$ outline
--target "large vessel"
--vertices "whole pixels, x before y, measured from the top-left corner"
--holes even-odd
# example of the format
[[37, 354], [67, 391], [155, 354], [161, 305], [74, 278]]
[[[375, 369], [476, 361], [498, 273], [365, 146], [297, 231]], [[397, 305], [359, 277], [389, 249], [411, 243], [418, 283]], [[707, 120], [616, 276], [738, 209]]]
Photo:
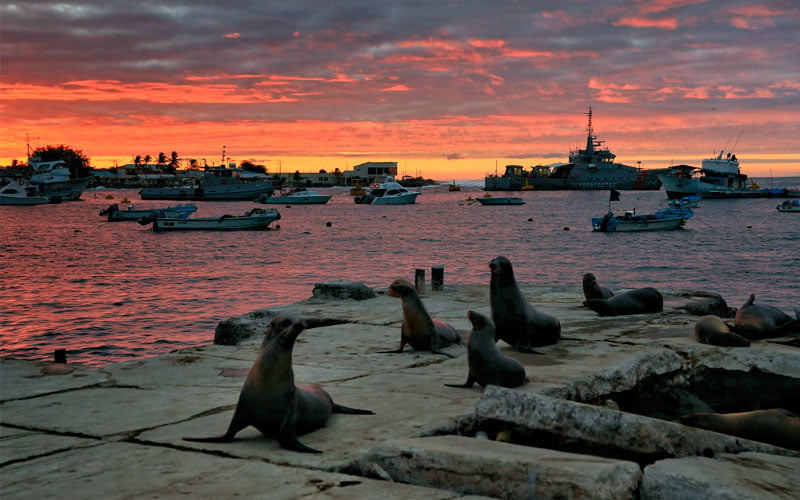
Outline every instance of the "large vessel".
[[484, 191], [513, 191], [530, 189], [539, 190], [656, 190], [662, 187], [657, 175], [667, 173], [668, 169], [644, 169], [614, 162], [616, 156], [606, 147], [602, 147], [603, 141], [598, 140], [593, 130], [592, 121], [592, 111], [591, 106], [588, 111], [587, 141], [585, 149], [571, 150], [569, 156], [569, 163], [531, 167], [530, 171], [519, 165], [506, 165], [504, 175], [490, 174], [485, 177]]
[[785, 188], [763, 188], [749, 180], [746, 174], [741, 173], [736, 155], [729, 152], [727, 154], [722, 150], [715, 157], [703, 159], [701, 168], [685, 165], [678, 165], [670, 168], [668, 173], [659, 176], [669, 199], [678, 199], [690, 195], [698, 195], [704, 198], [743, 198], [784, 197], [796, 195], [796, 191]]
[[29, 181], [36, 186], [40, 195], [49, 198], [52, 202], [78, 200], [90, 182], [91, 177], [75, 179], [70, 179], [70, 172], [64, 160], [42, 161], [39, 156], [28, 157], [28, 165], [32, 172]]
[[239, 168], [206, 167], [203, 175], [198, 184], [192, 185], [157, 187], [147, 187], [139, 191], [142, 200], [205, 200], [209, 201], [232, 200], [254, 200], [262, 194], [274, 192], [275, 188], [271, 180], [251, 180], [242, 176], [244, 170]]

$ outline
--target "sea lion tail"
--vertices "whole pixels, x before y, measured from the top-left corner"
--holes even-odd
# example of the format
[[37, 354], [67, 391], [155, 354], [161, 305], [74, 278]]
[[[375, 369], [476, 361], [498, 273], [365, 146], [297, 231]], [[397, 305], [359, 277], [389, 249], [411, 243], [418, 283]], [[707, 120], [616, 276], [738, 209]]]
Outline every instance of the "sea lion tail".
[[361, 409], [352, 408], [340, 405], [334, 403], [332, 406], [332, 413], [349, 414], [368, 415], [372, 415], [376, 414], [373, 411]]

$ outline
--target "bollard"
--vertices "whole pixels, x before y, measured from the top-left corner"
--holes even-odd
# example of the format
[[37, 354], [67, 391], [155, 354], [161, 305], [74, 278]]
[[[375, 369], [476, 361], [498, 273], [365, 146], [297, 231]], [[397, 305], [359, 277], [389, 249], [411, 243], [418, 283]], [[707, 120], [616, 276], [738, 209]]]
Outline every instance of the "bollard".
[[54, 350], [54, 362], [57, 363], [61, 363], [65, 364], [67, 363], [66, 358], [66, 349], [62, 348], [61, 348]]
[[443, 291], [444, 266], [432, 266], [431, 271], [431, 287], [432, 291]]
[[419, 295], [423, 295], [425, 292], [425, 269], [415, 269], [415, 287]]

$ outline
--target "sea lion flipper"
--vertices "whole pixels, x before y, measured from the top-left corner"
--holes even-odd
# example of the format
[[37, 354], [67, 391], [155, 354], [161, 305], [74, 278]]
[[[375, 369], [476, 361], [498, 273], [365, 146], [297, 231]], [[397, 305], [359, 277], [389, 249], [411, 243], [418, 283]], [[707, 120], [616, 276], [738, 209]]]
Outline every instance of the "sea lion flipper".
[[332, 413], [349, 414], [372, 415], [376, 414], [373, 411], [353, 408], [348, 407], [340, 405], [334, 403], [332, 406]]
[[303, 444], [299, 441], [295, 435], [292, 435], [288, 437], [279, 434], [278, 439], [279, 444], [285, 449], [295, 451], [307, 453], [322, 453], [321, 451], [307, 446]]
[[473, 374], [468, 374], [468, 376], [467, 381], [463, 384], [444, 384], [444, 385], [449, 387], [464, 388], [471, 388], [473, 387], [475, 382], [475, 378], [471, 375]]
[[438, 349], [434, 349], [432, 346], [431, 352], [435, 354], [438, 354], [446, 356], [450, 358], [454, 358], [455, 356], [446, 352], [442, 351]]

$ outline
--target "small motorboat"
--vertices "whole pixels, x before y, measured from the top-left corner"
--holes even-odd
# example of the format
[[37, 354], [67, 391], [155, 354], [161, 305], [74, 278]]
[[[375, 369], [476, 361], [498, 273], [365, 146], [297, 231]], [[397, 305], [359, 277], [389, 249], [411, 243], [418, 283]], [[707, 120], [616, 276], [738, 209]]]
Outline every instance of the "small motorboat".
[[144, 225], [152, 223], [153, 232], [200, 230], [214, 230], [218, 231], [235, 230], [265, 230], [273, 222], [279, 220], [282, 216], [274, 209], [268, 209], [254, 208], [241, 216], [227, 215], [212, 217], [199, 217], [177, 218], [160, 217], [156, 214], [138, 219], [139, 224]]
[[636, 215], [635, 210], [627, 211], [621, 216], [616, 216], [610, 211], [601, 217], [592, 217], [592, 226], [594, 231], [603, 232], [622, 232], [668, 230], [681, 229], [689, 218], [693, 216], [691, 208], [670, 208], [666, 209], [643, 215]]
[[196, 204], [185, 204], [165, 207], [161, 208], [137, 209], [133, 204], [124, 209], [120, 209], [118, 204], [114, 203], [107, 208], [98, 213], [102, 216], [107, 216], [107, 220], [111, 222], [118, 221], [137, 221], [142, 218], [155, 214], [162, 217], [169, 218], [186, 218], [197, 210]]
[[778, 211], [783, 212], [795, 212], [800, 213], [800, 199], [794, 199], [792, 200], [786, 200], [781, 204], [776, 207]]
[[366, 195], [354, 197], [355, 203], [360, 204], [387, 205], [398, 205], [413, 204], [420, 192], [410, 191], [400, 184], [391, 176], [386, 176], [383, 182], [370, 184], [370, 190]]
[[522, 198], [514, 197], [497, 197], [486, 196], [476, 199], [482, 205], [521, 205], [525, 203]]
[[47, 204], [53, 202], [49, 197], [40, 195], [36, 186], [21, 178], [20, 183], [12, 181], [8, 183], [0, 188], [0, 205], [30, 205]]
[[461, 186], [457, 184], [456, 183], [454, 179], [453, 182], [453, 183], [449, 185], [448, 189], [452, 192], [456, 192], [461, 190]]
[[681, 198], [677, 199], [668, 200], [670, 207], [675, 208], [699, 208], [699, 203], [702, 198], [700, 195], [689, 195]]
[[325, 204], [331, 199], [332, 195], [324, 195], [312, 190], [309, 190], [303, 187], [299, 187], [284, 192], [277, 196], [265, 193], [258, 197], [257, 201], [261, 203], [268, 204]]

